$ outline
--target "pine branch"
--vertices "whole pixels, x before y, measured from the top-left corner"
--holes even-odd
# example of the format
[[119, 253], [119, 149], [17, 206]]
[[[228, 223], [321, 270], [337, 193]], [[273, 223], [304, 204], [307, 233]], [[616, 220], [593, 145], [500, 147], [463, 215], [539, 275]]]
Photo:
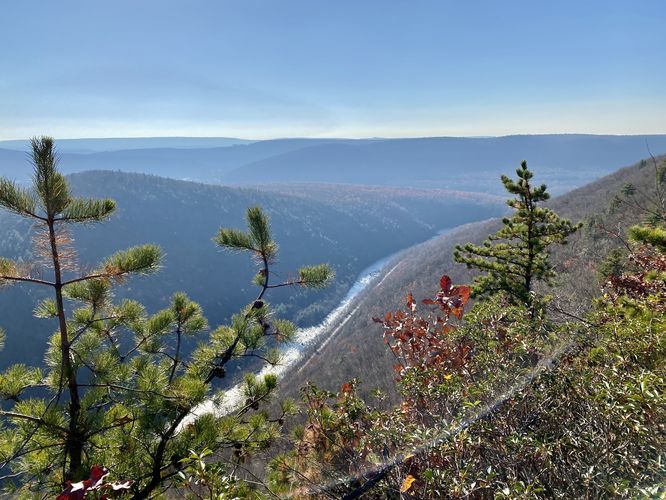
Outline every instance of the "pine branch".
[[68, 429], [46, 421], [42, 418], [23, 414], [11, 411], [0, 410], [0, 416], [17, 419], [29, 421], [40, 425], [46, 427], [54, 429], [59, 431], [65, 434], [70, 433]]
[[32, 193], [24, 189], [17, 186], [14, 182], [0, 178], [0, 206], [11, 212], [19, 215], [32, 217], [44, 221], [47, 219], [37, 215], [36, 211], [37, 207], [36, 201]]
[[70, 200], [65, 209], [61, 212], [60, 217], [53, 219], [58, 222], [86, 222], [101, 221], [107, 219], [115, 210], [116, 205], [114, 201], [110, 199], [93, 199], [75, 198]]
[[153, 273], [158, 271], [162, 253], [160, 247], [156, 245], [149, 244], [133, 247], [127, 250], [118, 252], [107, 259], [103, 265], [100, 272], [68, 280], [63, 282], [63, 286], [71, 285], [77, 283], [92, 280], [96, 280], [113, 279], [121, 282], [126, 276], [133, 274], [139, 274], [144, 275]]
[[3, 280], [7, 281], [26, 282], [36, 284], [51, 286], [51, 287], [55, 286], [55, 283], [48, 281], [35, 278], [0, 275], [0, 286]]

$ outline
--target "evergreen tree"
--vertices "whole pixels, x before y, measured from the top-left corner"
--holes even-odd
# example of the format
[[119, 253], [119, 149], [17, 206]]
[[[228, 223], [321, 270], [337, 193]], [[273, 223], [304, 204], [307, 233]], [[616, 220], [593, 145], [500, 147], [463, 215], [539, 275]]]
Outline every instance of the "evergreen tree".
[[[81, 385], [77, 376], [78, 369], [74, 344], [79, 334], [73, 332], [65, 311], [66, 289], [76, 288], [82, 292], [90, 286], [100, 286], [112, 279], [119, 280], [130, 274], [151, 272], [157, 269], [160, 258], [160, 249], [151, 245], [136, 247], [111, 257], [96, 272], [71, 279], [65, 279], [65, 273], [76, 268], [75, 258], [67, 225], [100, 221], [109, 217], [116, 207], [112, 200], [94, 200], [71, 197], [65, 177], [57, 171], [57, 157], [51, 138], [44, 137], [31, 140], [34, 171], [32, 191], [25, 190], [5, 179], [0, 180], [0, 205], [10, 211], [32, 219], [38, 227], [36, 254], [43, 259], [41, 263], [53, 269], [52, 280], [42, 279], [31, 269], [20, 263], [6, 259], [0, 259], [0, 282], [27, 282], [51, 287], [54, 297], [40, 307], [46, 316], [58, 318], [58, 336], [53, 342], [49, 356], [58, 373], [50, 381], [59, 401], [66, 387], [68, 400], [65, 425], [48, 422], [46, 416], [53, 405], [16, 412], [2, 412], [14, 418], [42, 424], [45, 428], [60, 429], [66, 461], [66, 477], [82, 477], [83, 452], [88, 440], [84, 422]], [[35, 371], [25, 376], [26, 381], [38, 382], [39, 372]], [[9, 395], [17, 402], [21, 390]]]
[[[635, 185], [631, 183], [625, 184], [620, 194], [616, 195], [611, 202], [611, 212], [621, 208], [630, 210], [641, 215], [642, 219], [643, 225], [651, 227], [657, 227], [666, 225], [666, 160], [657, 161], [655, 157], [651, 156], [654, 184], [653, 188], [646, 192]], [[646, 168], [648, 162], [644, 160], [640, 163], [640, 168]]]
[[35, 254], [39, 260], [28, 264], [0, 257], [0, 285], [22, 282], [50, 288], [54, 294], [36, 307], [35, 315], [56, 320], [58, 327], [47, 348], [45, 369], [16, 365], [0, 373], [0, 399], [8, 402], [0, 408], [0, 468], [21, 487], [36, 491], [59, 491], [70, 481], [79, 481], [102, 473], [99, 464], [108, 467], [116, 479], [128, 479], [133, 498], [146, 498], [178, 478], [193, 450], [233, 450], [226, 473], [231, 477], [244, 457], [254, 450], [266, 448], [278, 435], [283, 417], [292, 411], [289, 403], [281, 404], [281, 413], [273, 418], [259, 406], [268, 401], [276, 386], [276, 376], [257, 377], [248, 373], [243, 386], [245, 400], [242, 406], [222, 415], [197, 414], [196, 409], [208, 399], [219, 400], [223, 394], [213, 392], [213, 379], [224, 378], [227, 365], [234, 360], [254, 356], [273, 364], [279, 362], [279, 352], [265, 352], [270, 340], [286, 341], [296, 329], [288, 322], [272, 318], [263, 297], [270, 288], [295, 285], [317, 287], [325, 285], [333, 275], [327, 266], [302, 267], [297, 278], [280, 283], [269, 282], [270, 268], [278, 252], [266, 217], [258, 207], [248, 210], [248, 232], [222, 228], [217, 241], [226, 249], [251, 251], [260, 263], [258, 298], [232, 318], [231, 323], [215, 329], [189, 356], [183, 349], [183, 338], [196, 338], [208, 329], [201, 308], [181, 293], [175, 294], [169, 307], [152, 315], [133, 300], [113, 301], [113, 287], [132, 275], [153, 273], [159, 268], [162, 253], [156, 245], [144, 245], [114, 254], [91, 272], [83, 272], [67, 229], [70, 224], [99, 222], [111, 216], [115, 207], [114, 201], [73, 198], [65, 178], [59, 171], [52, 138], [32, 140], [33, 187], [27, 190], [0, 178], [0, 206], [36, 222]]
[[503, 175], [501, 179], [505, 189], [516, 197], [506, 201], [514, 211], [513, 216], [503, 218], [503, 228], [480, 245], [469, 243], [457, 246], [454, 252], [454, 260], [484, 272], [475, 279], [473, 290], [475, 296], [488, 295], [504, 291], [515, 301], [531, 305], [534, 314], [533, 288], [536, 281], [549, 282], [554, 275], [553, 268], [549, 256], [549, 247], [554, 243], [566, 244], [566, 238], [577, 230], [579, 226], [559, 217], [554, 211], [538, 205], [551, 197], [546, 190], [546, 184], [534, 187], [531, 182], [533, 174], [527, 167], [527, 163], [523, 161], [520, 168], [516, 170], [518, 178], [513, 180]]

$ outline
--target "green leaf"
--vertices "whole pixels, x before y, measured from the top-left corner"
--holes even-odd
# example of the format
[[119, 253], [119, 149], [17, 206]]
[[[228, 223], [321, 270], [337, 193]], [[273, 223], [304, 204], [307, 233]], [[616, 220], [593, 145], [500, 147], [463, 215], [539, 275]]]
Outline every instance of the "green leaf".
[[117, 278], [129, 274], [149, 274], [158, 271], [162, 255], [160, 247], [153, 244], [145, 244], [147, 245], [136, 246], [126, 250], [118, 252], [107, 259], [103, 265], [102, 272], [108, 276]]
[[61, 213], [61, 219], [66, 221], [75, 222], [85, 222], [100, 221], [109, 217], [115, 210], [116, 205], [114, 200], [108, 199], [92, 199], [76, 198], [70, 200], [66, 207]]
[[276, 335], [277, 340], [281, 342], [288, 342], [292, 340], [296, 331], [296, 325], [289, 321], [281, 319], [277, 319], [273, 321], [273, 327]]
[[31, 157], [34, 168], [33, 183], [43, 208], [46, 212], [48, 217], [54, 217], [65, 209], [70, 201], [70, 197], [68, 185], [66, 179], [57, 169], [58, 158], [54, 146], [54, 142], [52, 138], [43, 136], [31, 139]]
[[172, 311], [167, 309], [159, 312], [151, 316], [148, 320], [146, 325], [146, 329], [149, 336], [158, 335], [163, 335], [169, 332], [173, 325], [175, 317]]
[[10, 259], [0, 257], [0, 286], [8, 284], [10, 280], [4, 279], [3, 280], [2, 276], [9, 277], [18, 277], [18, 271], [16, 262]]
[[35, 317], [45, 319], [52, 318], [57, 316], [57, 310], [55, 300], [51, 299], [46, 299], [41, 301], [35, 309], [34, 312]]
[[229, 250], [236, 251], [251, 251], [259, 254], [269, 262], [273, 261], [277, 253], [278, 247], [276, 243], [271, 238], [269, 222], [267, 217], [259, 207], [252, 207], [247, 210], [246, 217], [249, 233], [236, 229], [221, 228], [214, 240], [219, 245]]
[[0, 374], [0, 398], [7, 399], [17, 400], [18, 398], [25, 389], [32, 385], [38, 384], [42, 378], [42, 374], [40, 370], [36, 368], [30, 368], [22, 364], [18, 364], [10, 367], [4, 373]]
[[260, 207], [252, 207], [247, 210], [246, 218], [251, 237], [256, 247], [260, 249], [266, 255], [269, 260], [273, 258], [277, 251], [277, 245], [272, 241], [269, 221], [267, 216], [263, 212]]
[[32, 193], [24, 189], [19, 187], [13, 182], [6, 179], [0, 179], [0, 206], [14, 213], [24, 216], [29, 216], [36, 213], [36, 201]]
[[106, 300], [111, 289], [111, 285], [107, 279], [90, 279], [87, 280], [67, 285], [63, 290], [65, 296], [72, 300], [76, 300], [90, 304], [98, 305]]
[[666, 229], [659, 227], [652, 228], [643, 226], [634, 226], [629, 229], [629, 235], [632, 241], [653, 246], [662, 252], [666, 252]]
[[252, 251], [259, 251], [253, 245], [250, 235], [238, 229], [231, 229], [221, 228], [214, 240], [219, 245], [228, 250], [237, 251], [243, 251], [247, 250]]
[[332, 268], [326, 264], [317, 264], [319, 265], [305, 266], [299, 269], [299, 280], [303, 286], [310, 288], [322, 288], [328, 286], [333, 279], [335, 274]]
[[185, 293], [176, 293], [172, 299], [171, 310], [174, 316], [175, 320], [180, 326], [182, 334], [193, 334], [206, 329], [208, 325], [203, 313], [201, 306], [195, 302], [191, 301]]

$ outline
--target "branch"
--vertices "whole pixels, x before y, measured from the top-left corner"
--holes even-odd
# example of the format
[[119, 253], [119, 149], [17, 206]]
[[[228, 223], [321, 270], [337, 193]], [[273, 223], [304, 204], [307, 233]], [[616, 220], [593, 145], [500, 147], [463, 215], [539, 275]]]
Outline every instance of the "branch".
[[297, 280], [295, 281], [288, 281], [283, 283], [272, 285], [266, 285], [266, 288], [269, 289], [278, 288], [287, 286], [300, 285], [304, 284], [306, 282], [303, 280]]
[[178, 397], [170, 396], [160, 393], [160, 392], [148, 389], [146, 390], [141, 389], [137, 389], [116, 384], [111, 383], [93, 384], [79, 384], [79, 386], [85, 387], [104, 388], [120, 390], [137, 393], [146, 394], [151, 394], [156, 395], [165, 399], [175, 400], [179, 399]]
[[62, 285], [65, 286], [75, 283], [95, 279], [108, 279], [116, 276], [108, 273], [100, 273], [98, 274], [89, 275], [76, 278], [63, 282]]
[[9, 411], [0, 410], [0, 416], [4, 416], [4, 417], [21, 419], [33, 422], [34, 423], [48, 427], [58, 430], [64, 433], [68, 433], [70, 431], [63, 427], [44, 421], [43, 418], [27, 415], [15, 412]]
[[270, 361], [269, 359], [259, 354], [253, 353], [255, 352], [249, 352], [251, 353], [246, 353], [237, 355], [236, 357], [254, 357], [259, 359], [272, 366], [276, 366], [280, 364], [279, 362]]
[[[231, 359], [234, 351], [239, 342], [243, 332], [239, 331], [233, 341], [221, 356], [216, 356], [221, 360], [214, 364], [214, 366], [210, 371], [204, 382], [207, 384], [211, 382], [217, 375], [220, 368], [225, 366]], [[261, 300], [269, 287], [268, 283], [270, 274], [267, 254], [261, 253], [263, 268], [261, 271], [264, 277], [264, 281], [260, 292], [255, 300], [255, 303]], [[249, 310], [246, 314], [246, 319], [249, 315]]]
[[95, 435], [114, 428], [121, 427], [130, 423], [133, 423], [136, 419], [127, 416], [117, 420], [117, 421], [112, 424], [93, 431], [86, 434], [87, 438], [91, 437]]
[[[118, 318], [115, 316], [108, 316], [110, 317], [98, 318], [90, 320], [76, 332], [70, 341], [70, 344], [74, 344], [82, 334], [86, 332], [94, 323], [102, 321], [109, 321]], [[112, 345], [115, 347], [115, 344]], [[94, 310], [93, 313], [94, 316]]]
[[264, 394], [258, 398], [251, 399], [251, 401], [243, 407], [239, 409], [235, 416], [236, 416], [236, 418], [240, 417], [252, 408], [252, 406], [257, 404], [261, 402], [267, 398], [271, 393], [271, 391], [269, 391]]
[[26, 282], [37, 284], [46, 285], [54, 287], [55, 283], [48, 281], [35, 278], [28, 277], [6, 276], [0, 276], [0, 280]]
[[[43, 451], [43, 450], [55, 447], [61, 446], [65, 443], [59, 442], [55, 443], [50, 443], [52, 444], [38, 446], [38, 447], [25, 450], [21, 448], [18, 452], [12, 455], [10, 461], [16, 459], [34, 452]], [[18, 477], [19, 475], [27, 473], [27, 471], [22, 471], [14, 474], [10, 474], [5, 476], [0, 476], [0, 482], [6, 479], [14, 477]], [[8, 462], [3, 463], [7, 464]]]

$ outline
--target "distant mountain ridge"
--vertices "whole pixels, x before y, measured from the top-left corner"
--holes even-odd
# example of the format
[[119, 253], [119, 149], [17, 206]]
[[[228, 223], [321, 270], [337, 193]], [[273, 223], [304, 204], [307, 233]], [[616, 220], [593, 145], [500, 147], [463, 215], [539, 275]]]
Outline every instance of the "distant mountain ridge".
[[[250, 143], [254, 141], [244, 139], [224, 137], [143, 137], [139, 138], [92, 138], [70, 139], [57, 139], [58, 148], [61, 152], [76, 153], [89, 153], [122, 150], [164, 148], [199, 148], [222, 147]], [[0, 148], [25, 151], [29, 151], [29, 140], [5, 140], [0, 142]]]
[[496, 181], [498, 175], [525, 159], [551, 187], [552, 192], [561, 193], [588, 182], [648, 154], [647, 144], [655, 155], [666, 152], [666, 135], [637, 136], [565, 135], [517, 135], [491, 138], [452, 138], [392, 139], [369, 143], [339, 144], [323, 144], [295, 150], [244, 165], [226, 174], [223, 179], [228, 183], [325, 182], [443, 188], [492, 192], [501, 192]]
[[[74, 152], [66, 144], [61, 151], [63, 169], [68, 173], [92, 170], [116, 170], [149, 174], [208, 183], [234, 185], [263, 185], [279, 183], [316, 183], [365, 184], [422, 188], [440, 188], [500, 194], [501, 188], [496, 181], [498, 175], [525, 159], [556, 195], [585, 184], [641, 157], [666, 153], [666, 135], [624, 136], [571, 134], [519, 135], [499, 137], [444, 137], [389, 139], [333, 139], [301, 138], [266, 140], [215, 146], [214, 138], [182, 138], [179, 147], [177, 138], [157, 138], [152, 141], [165, 140], [158, 146], [100, 151], [86, 153]], [[30, 168], [22, 151], [4, 149], [0, 141], [0, 174], [24, 182], [30, 177]], [[196, 147], [196, 140], [203, 141], [207, 147]]]
[[[190, 180], [207, 183], [222, 184], [225, 173], [241, 165], [307, 146], [342, 140], [330, 139], [280, 139], [229, 145], [221, 147], [189, 148], [168, 147], [136, 149], [124, 149], [85, 153], [68, 152], [61, 149], [60, 162], [62, 171], [66, 174], [99, 170], [109, 170], [156, 175], [181, 180]], [[30, 178], [31, 170], [27, 155], [24, 151], [4, 149], [0, 146], [0, 175], [24, 182]]]

